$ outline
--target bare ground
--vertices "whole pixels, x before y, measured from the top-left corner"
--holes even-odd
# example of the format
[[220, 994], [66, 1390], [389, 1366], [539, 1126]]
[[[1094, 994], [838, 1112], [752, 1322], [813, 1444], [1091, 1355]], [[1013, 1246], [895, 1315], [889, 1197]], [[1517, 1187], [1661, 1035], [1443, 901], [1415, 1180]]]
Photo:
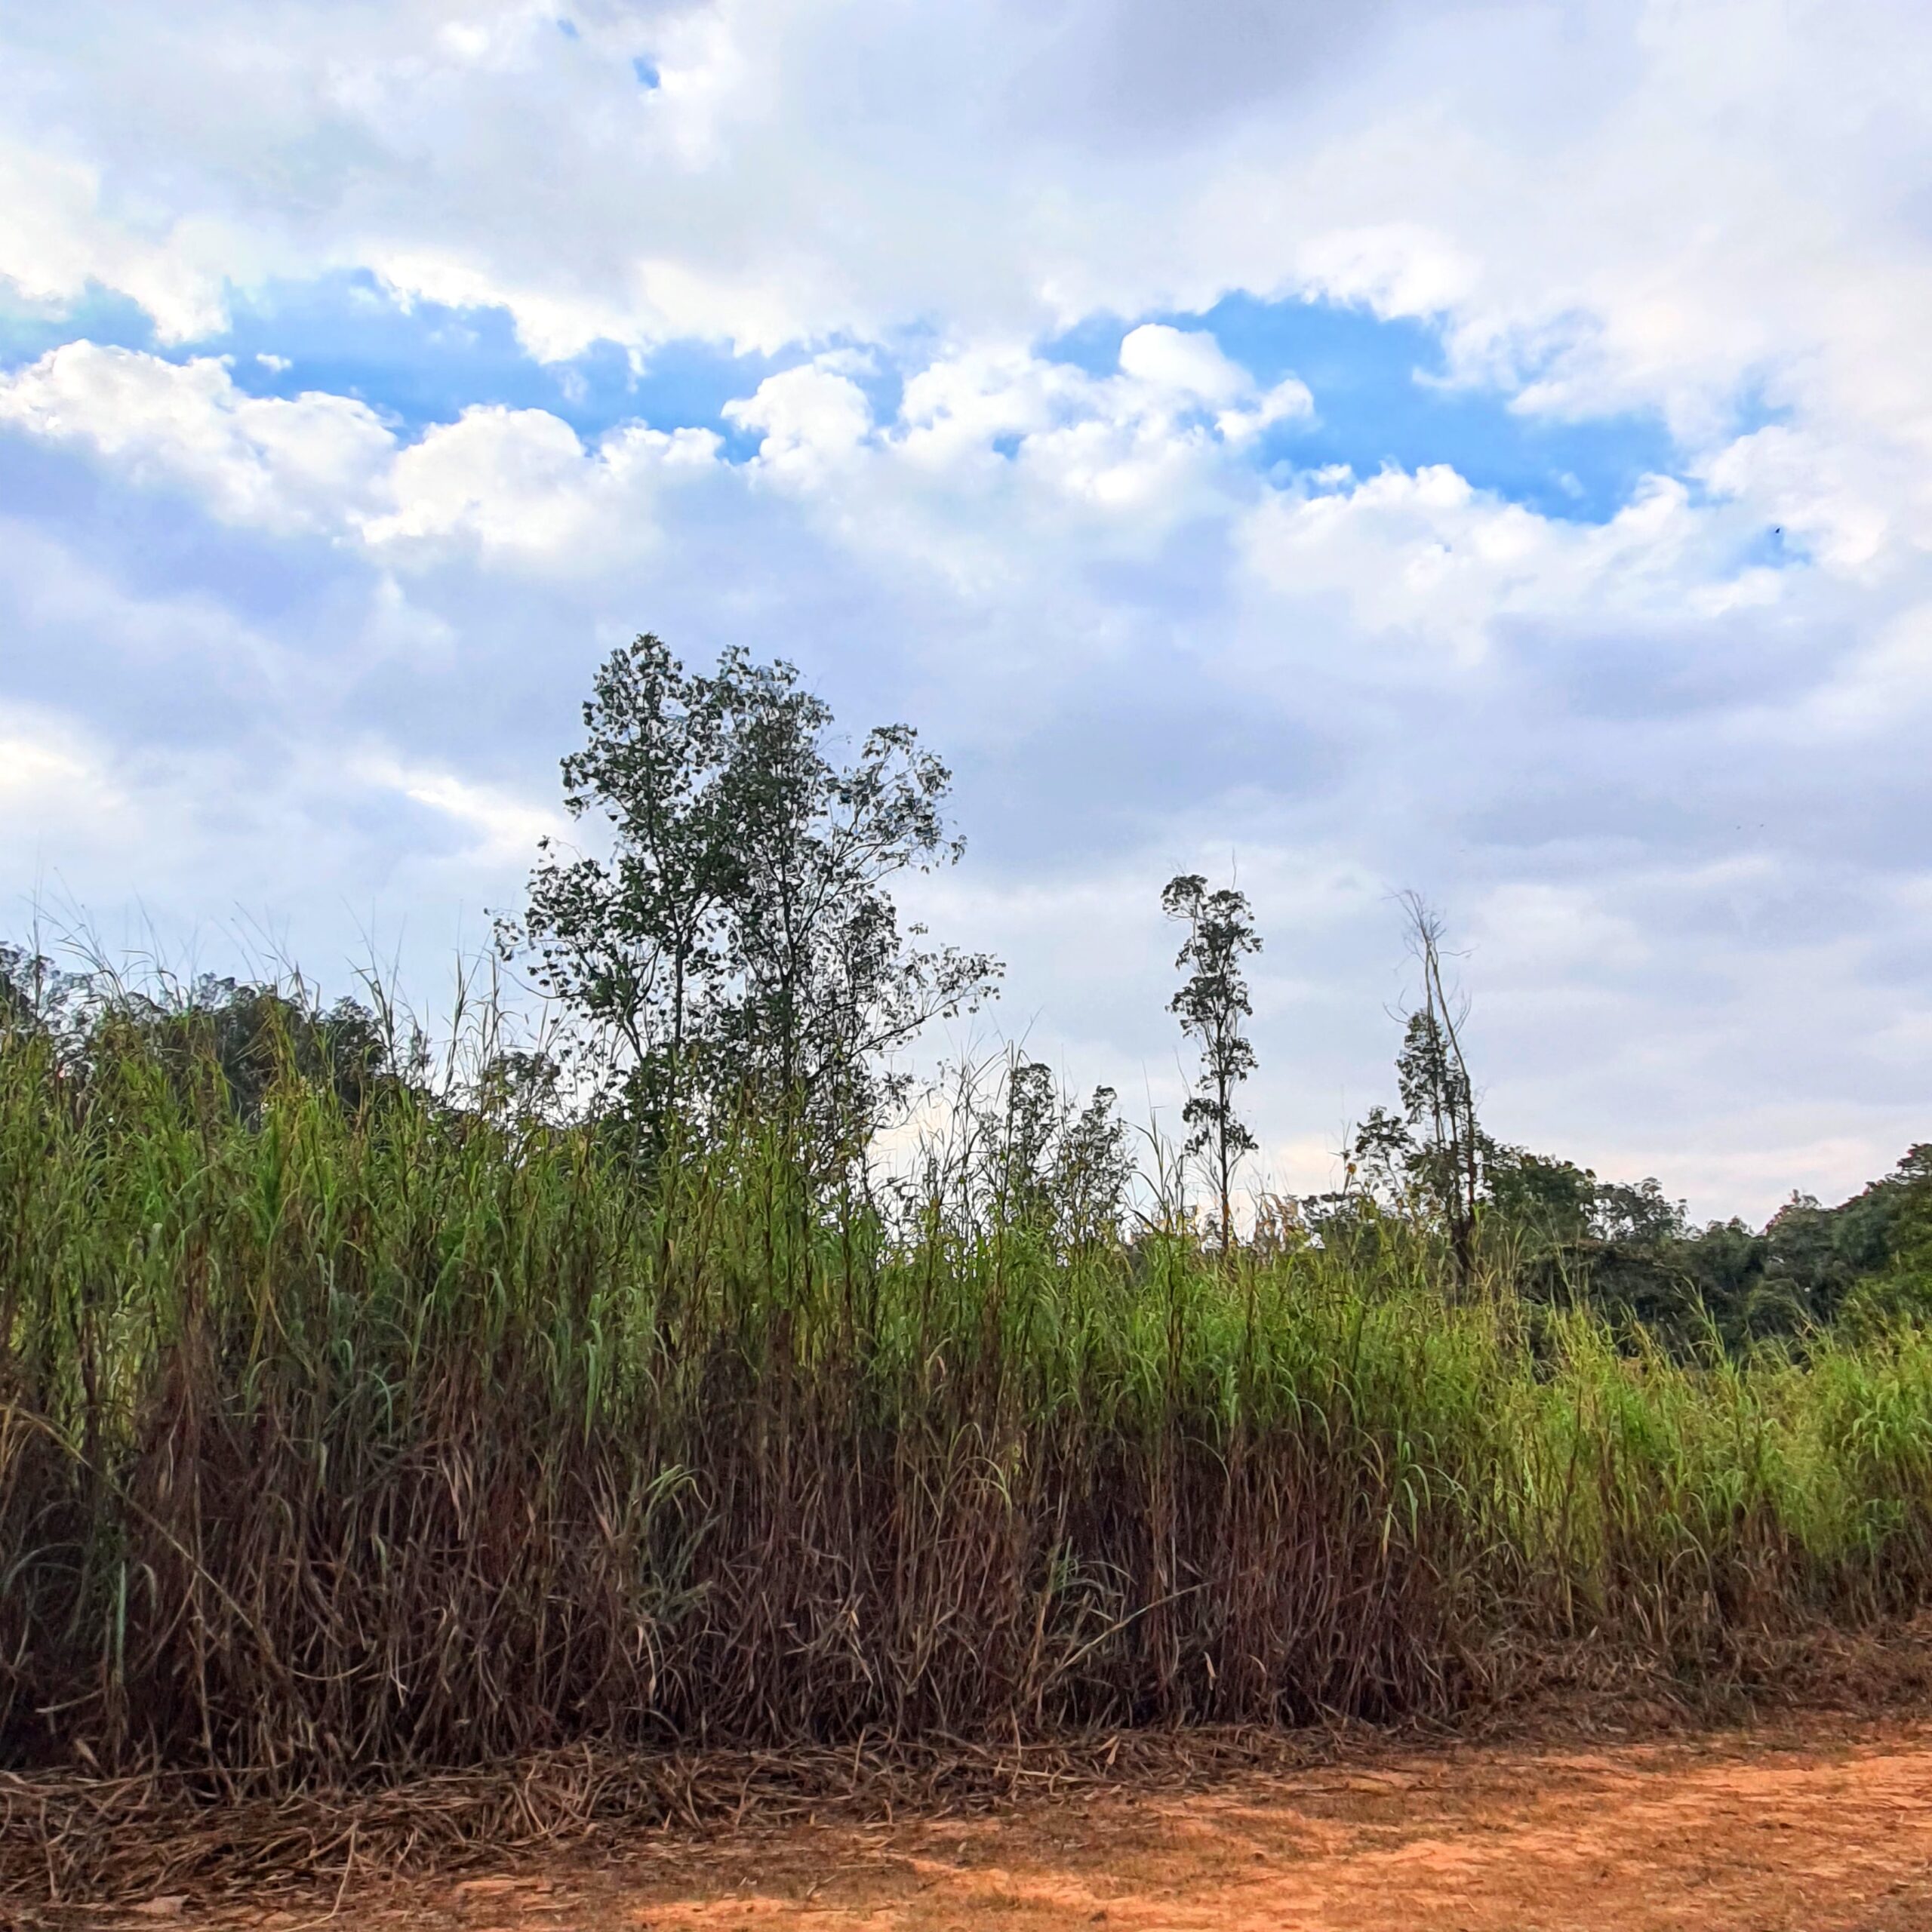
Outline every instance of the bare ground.
[[1820, 1716], [1660, 1742], [1459, 1744], [1350, 1757], [1318, 1768], [1236, 1774], [1189, 1791], [1130, 1783], [968, 1818], [916, 1817], [869, 1825], [810, 1822], [702, 1836], [637, 1835], [476, 1876], [359, 1881], [349, 1867], [337, 1890], [208, 1902], [168, 1894], [89, 1910], [89, 1927], [193, 1926], [285, 1932], [324, 1924], [403, 1932], [1024, 1932], [1096, 1925], [1130, 1932], [1571, 1932], [1572, 1928], [1716, 1932], [1932, 1932], [1932, 1721], [1919, 1716], [1876, 1721]]

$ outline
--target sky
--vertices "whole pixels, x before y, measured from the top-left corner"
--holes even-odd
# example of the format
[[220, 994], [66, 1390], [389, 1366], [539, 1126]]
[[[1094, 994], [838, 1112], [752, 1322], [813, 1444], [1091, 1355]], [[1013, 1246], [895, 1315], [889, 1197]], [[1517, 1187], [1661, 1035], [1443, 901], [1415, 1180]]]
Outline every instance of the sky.
[[731, 644], [795, 661], [852, 730], [903, 718], [952, 764], [966, 860], [906, 895], [935, 934], [1007, 958], [1000, 1004], [930, 1055], [1009, 1040], [1171, 1128], [1185, 1086], [1160, 886], [1182, 869], [1239, 883], [1266, 939], [1254, 968], [1256, 1182], [1322, 1188], [1349, 1121], [1386, 1098], [1408, 977], [1395, 895], [1416, 889], [1441, 909], [1472, 1001], [1469, 1046], [1494, 1131], [1621, 1179], [1655, 1174], [1699, 1216], [1766, 1217], [1795, 1189], [1841, 1198], [1932, 1133], [1932, 17], [1921, 0], [582, 0], [0, 1], [0, 932], [70, 927], [217, 969], [288, 956], [333, 992], [374, 959], [429, 1004], [519, 895], [596, 663], [646, 628], [698, 664]]

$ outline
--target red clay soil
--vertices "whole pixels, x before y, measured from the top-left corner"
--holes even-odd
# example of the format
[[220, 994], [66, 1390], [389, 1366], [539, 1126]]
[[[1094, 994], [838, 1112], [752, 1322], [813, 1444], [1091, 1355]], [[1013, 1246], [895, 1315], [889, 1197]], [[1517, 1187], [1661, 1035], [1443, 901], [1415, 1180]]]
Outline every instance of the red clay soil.
[[695, 1841], [657, 1840], [482, 1878], [358, 1884], [312, 1902], [230, 1903], [213, 1913], [170, 1898], [102, 1910], [94, 1924], [143, 1929], [162, 1923], [289, 1932], [323, 1924], [405, 1932], [1023, 1932], [1100, 1925], [1115, 1932], [1629, 1932], [1694, 1927], [1701, 1932], [1932, 1932], [1932, 1722], [1820, 1720], [1769, 1731], [1596, 1746], [1463, 1746], [1377, 1757], [1361, 1765], [1234, 1779], [1204, 1792], [1109, 1790], [983, 1818], [798, 1826]]

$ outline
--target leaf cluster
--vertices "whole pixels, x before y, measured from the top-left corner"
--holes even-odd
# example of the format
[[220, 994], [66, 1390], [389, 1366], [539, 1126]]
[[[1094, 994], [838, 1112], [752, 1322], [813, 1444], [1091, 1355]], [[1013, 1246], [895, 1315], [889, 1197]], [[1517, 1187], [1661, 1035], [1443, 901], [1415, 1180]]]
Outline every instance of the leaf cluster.
[[804, 1136], [834, 1163], [862, 1144], [905, 1084], [884, 1063], [929, 1020], [970, 1010], [992, 995], [1001, 968], [989, 954], [923, 945], [924, 928], [902, 926], [888, 881], [956, 861], [963, 847], [943, 815], [950, 772], [903, 724], [872, 730], [848, 763], [835, 757], [832, 711], [783, 660], [761, 664], [734, 648], [709, 673], [688, 671], [660, 639], [648, 633], [611, 655], [583, 711], [586, 743], [562, 762], [565, 804], [574, 820], [600, 821], [605, 851], [583, 853], [546, 841], [521, 920], [498, 924], [503, 955], [521, 960], [537, 987], [581, 1017], [605, 1048], [607, 1075], [648, 1146], [660, 1148], [674, 1131], [707, 1131], [746, 1107], [790, 1110]]

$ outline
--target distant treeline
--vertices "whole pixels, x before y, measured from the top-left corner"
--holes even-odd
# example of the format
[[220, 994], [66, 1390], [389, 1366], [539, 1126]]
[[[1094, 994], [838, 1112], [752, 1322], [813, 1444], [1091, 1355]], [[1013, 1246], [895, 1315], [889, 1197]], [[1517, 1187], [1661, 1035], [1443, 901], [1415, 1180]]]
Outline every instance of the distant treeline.
[[1767, 1337], [1798, 1336], [1818, 1324], [1932, 1315], [1932, 1144], [1910, 1149], [1892, 1173], [1835, 1208], [1797, 1194], [1759, 1230], [1735, 1218], [1694, 1228], [1652, 1180], [1635, 1186], [1602, 1186], [1569, 1164], [1524, 1158], [1499, 1165], [1494, 1181], [1500, 1213], [1525, 1229], [1525, 1291], [1551, 1298], [1577, 1289], [1604, 1311], [1635, 1319], [1681, 1343], [1713, 1335], [1730, 1346]]

